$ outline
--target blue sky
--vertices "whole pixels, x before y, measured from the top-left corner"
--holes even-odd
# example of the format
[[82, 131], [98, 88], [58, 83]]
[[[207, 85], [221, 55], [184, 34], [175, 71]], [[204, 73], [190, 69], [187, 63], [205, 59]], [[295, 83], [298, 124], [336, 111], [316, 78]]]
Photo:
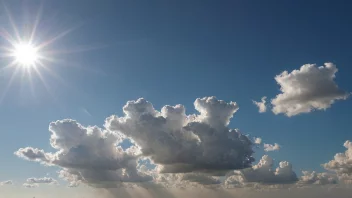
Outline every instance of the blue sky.
[[[243, 133], [263, 138], [263, 142], [272, 144], [277, 143], [281, 145], [280, 151], [270, 152], [270, 156], [277, 161], [286, 160], [292, 163], [297, 175], [302, 170], [314, 170], [323, 171], [321, 164], [328, 162], [337, 152], [344, 152], [343, 142], [351, 138], [352, 127], [350, 123], [352, 104], [350, 99], [336, 101], [328, 110], [318, 110], [289, 117], [282, 114], [276, 115], [269, 110], [265, 113], [259, 113], [252, 100], [259, 101], [262, 96], [267, 96], [269, 101], [280, 93], [280, 87], [273, 78], [286, 70], [290, 72], [306, 64], [322, 65], [326, 62], [333, 62], [339, 70], [336, 74], [335, 82], [343, 90], [352, 91], [350, 77], [352, 70], [350, 66], [351, 28], [350, 2], [316, 1], [229, 1], [126, 1], [67, 1], [62, 1], [47, 1], [43, 3], [41, 19], [36, 33], [38, 41], [42, 42], [59, 33], [74, 28], [71, 32], [59, 39], [48, 47], [54, 51], [64, 50], [68, 52], [55, 55], [59, 61], [46, 64], [49, 69], [62, 78], [62, 82], [46, 72], [42, 71], [48, 90], [37, 76], [32, 77], [34, 94], [30, 91], [28, 76], [17, 75], [0, 105], [1, 157], [0, 181], [9, 179], [20, 181], [30, 177], [43, 177], [48, 173], [57, 179], [55, 167], [45, 168], [39, 164], [20, 159], [13, 154], [18, 148], [29, 146], [53, 152], [49, 142], [50, 135], [48, 128], [50, 122], [67, 118], [72, 118], [84, 125], [97, 125], [102, 127], [106, 118], [114, 113], [123, 117], [122, 108], [128, 100], [135, 100], [142, 97], [151, 102], [158, 111], [166, 104], [172, 105], [181, 104], [185, 105], [187, 114], [196, 113], [193, 103], [197, 97], [214, 96], [221, 100], [238, 102], [239, 108], [231, 121], [229, 128], [239, 128]], [[7, 6], [21, 32], [26, 19], [34, 19], [41, 1], [4, 1], [0, 10]], [[14, 70], [10, 69], [2, 72], [0, 80], [0, 90], [4, 91]], [[12, 31], [6, 14], [1, 10], [0, 20], [6, 30]], [[264, 153], [262, 149], [255, 149], [256, 163]], [[1, 64], [5, 66], [8, 59], [1, 59]], [[90, 49], [80, 51], [75, 49]]]

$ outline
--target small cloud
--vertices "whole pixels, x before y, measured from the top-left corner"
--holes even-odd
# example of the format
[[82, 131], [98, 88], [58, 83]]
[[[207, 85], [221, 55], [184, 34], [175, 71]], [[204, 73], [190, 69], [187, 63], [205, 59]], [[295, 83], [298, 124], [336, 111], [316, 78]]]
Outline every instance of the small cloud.
[[274, 78], [280, 87], [281, 93], [276, 96], [271, 102], [273, 106], [272, 111], [276, 114], [282, 113], [289, 117], [304, 113], [308, 113], [314, 110], [325, 110], [331, 107], [335, 100], [345, 100], [351, 94], [340, 89], [334, 80], [336, 76], [335, 75], [338, 70], [336, 66], [332, 63], [325, 63], [324, 66], [318, 66], [315, 64], [305, 64], [298, 70], [294, 70], [290, 73], [286, 70]]
[[252, 100], [253, 104], [254, 104], [259, 108], [259, 112], [262, 113], [266, 112], [267, 108], [266, 103], [266, 99], [267, 97], [265, 96], [261, 98], [261, 102], [259, 102]]
[[275, 145], [269, 144], [265, 144], [264, 142], [264, 151], [269, 152], [269, 151], [273, 151], [280, 150], [280, 145], [276, 143], [273, 144]]
[[27, 181], [27, 183], [32, 184], [58, 184], [56, 180], [52, 178], [48, 177], [45, 177], [41, 178], [29, 178], [25, 181]]
[[254, 138], [254, 143], [257, 144], [261, 144], [262, 142], [262, 138], [258, 137], [256, 138]]

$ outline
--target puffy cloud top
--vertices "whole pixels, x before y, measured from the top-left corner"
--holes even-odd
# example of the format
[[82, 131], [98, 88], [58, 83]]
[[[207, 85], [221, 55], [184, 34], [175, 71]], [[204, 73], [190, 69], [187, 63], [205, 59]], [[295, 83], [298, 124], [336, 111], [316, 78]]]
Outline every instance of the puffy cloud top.
[[229, 184], [242, 185], [249, 182], [256, 182], [266, 184], [276, 184], [293, 183], [298, 180], [296, 174], [292, 171], [292, 166], [289, 162], [285, 161], [280, 162], [276, 170], [273, 167], [273, 159], [267, 155], [264, 155], [258, 163], [258, 164], [250, 168], [238, 171], [235, 171], [229, 174], [225, 181], [225, 184]]
[[331, 174], [327, 173], [316, 173], [315, 171], [311, 172], [307, 171], [302, 171], [302, 175], [299, 181], [299, 184], [317, 184], [321, 185], [332, 184], [336, 184], [338, 180], [336, 176], [336, 175]]
[[276, 82], [280, 85], [280, 91], [283, 92], [279, 94], [270, 102], [273, 106], [272, 111], [276, 114], [284, 113], [288, 116], [293, 116], [302, 113], [308, 113], [315, 109], [320, 110], [324, 110], [328, 108], [333, 104], [335, 100], [345, 99], [350, 95], [339, 88], [334, 80], [335, 78], [335, 74], [338, 70], [334, 64], [330, 63], [325, 63], [324, 66], [317, 67], [315, 64], [308, 64], [304, 65], [298, 70], [293, 70], [290, 74], [287, 70], [275, 77]]
[[327, 163], [323, 164], [323, 167], [328, 170], [335, 171], [338, 176], [339, 176], [341, 180], [350, 181], [352, 181], [352, 142], [348, 140], [344, 143], [344, 147], [348, 150], [345, 151], [345, 153], [338, 153], [333, 157], [335, 158]]
[[154, 163], [162, 165], [161, 172], [168, 173], [181, 173], [194, 171], [217, 172], [233, 169], [239, 169], [249, 167], [253, 161], [252, 154], [253, 154], [252, 143], [247, 136], [242, 135], [238, 130], [232, 130], [227, 127], [233, 115], [238, 109], [237, 104], [233, 102], [227, 103], [214, 97], [197, 98], [194, 103], [195, 109], [200, 113], [197, 115], [186, 115], [184, 106], [180, 105], [163, 107], [161, 112], [154, 109], [151, 103], [142, 98], [135, 101], [130, 101], [125, 105], [123, 109], [125, 116], [123, 117], [112, 116], [106, 119], [105, 127], [111, 131], [122, 134], [127, 137], [131, 138], [137, 145], [139, 145], [144, 156], [148, 156], [152, 159]]

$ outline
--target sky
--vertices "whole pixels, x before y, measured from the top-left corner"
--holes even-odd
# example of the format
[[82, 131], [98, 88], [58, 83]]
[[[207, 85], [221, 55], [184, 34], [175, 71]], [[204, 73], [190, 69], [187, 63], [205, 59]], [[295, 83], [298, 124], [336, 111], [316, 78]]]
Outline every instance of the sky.
[[[294, 186], [317, 185], [343, 186], [344, 190], [334, 190], [342, 193], [352, 182], [352, 142], [350, 118], [352, 106], [350, 94], [352, 89], [350, 60], [352, 5], [349, 1], [308, 1], [270, 0], [265, 2], [252, 0], [220, 1], [158, 1], [82, 0], [42, 1], [2, 0], [0, 7], [1, 58], [0, 89], [0, 159], [0, 190], [13, 197], [20, 197], [27, 193], [45, 193], [55, 191], [74, 197], [98, 187], [105, 189], [119, 183], [131, 185], [160, 185], [167, 189], [174, 186], [192, 185], [198, 190], [206, 186], [266, 189], [277, 184]], [[27, 62], [34, 57], [32, 48], [36, 50], [37, 59]]]

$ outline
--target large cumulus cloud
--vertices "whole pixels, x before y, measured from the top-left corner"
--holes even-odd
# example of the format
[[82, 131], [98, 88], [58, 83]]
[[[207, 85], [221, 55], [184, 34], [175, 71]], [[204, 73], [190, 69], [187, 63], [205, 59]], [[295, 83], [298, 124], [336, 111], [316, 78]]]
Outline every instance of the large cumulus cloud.
[[[221, 183], [215, 176], [223, 175], [230, 170], [251, 167], [253, 150], [253, 144], [247, 136], [243, 135], [236, 129], [228, 129], [230, 120], [238, 109], [238, 105], [234, 102], [227, 102], [211, 97], [197, 98], [194, 105], [199, 114], [186, 115], [184, 106], [180, 105], [172, 106], [165, 106], [159, 111], [155, 110], [151, 103], [142, 98], [135, 101], [130, 101], [123, 107], [124, 117], [112, 116], [106, 119], [104, 129], [96, 126], [83, 126], [74, 120], [66, 119], [53, 122], [49, 124], [50, 138], [50, 144], [56, 152], [46, 152], [40, 149], [29, 147], [19, 149], [14, 153], [19, 157], [27, 160], [39, 162], [46, 165], [60, 167], [59, 177], [70, 182], [70, 188], [83, 183], [99, 187], [115, 187], [122, 182], [142, 182], [159, 179], [162, 173], [177, 173], [180, 181], [184, 182], [204, 184], [208, 185]], [[142, 159], [150, 159], [153, 164], [157, 165], [159, 171], [140, 171], [146, 168], [139, 164]], [[125, 139], [129, 139], [133, 146], [124, 149], [119, 145]], [[33, 182], [27, 182], [28, 186], [35, 186]]]
[[152, 179], [147, 176], [139, 174], [136, 168], [137, 163], [138, 149], [133, 147], [125, 151], [120, 147], [115, 145], [122, 140], [117, 134], [104, 130], [95, 126], [89, 127], [85, 127], [73, 120], [66, 119], [50, 123], [49, 130], [51, 132], [50, 143], [53, 148], [58, 151], [54, 153], [47, 153], [42, 150], [29, 147], [20, 149], [14, 153], [20, 157], [28, 160], [37, 161], [49, 165], [55, 165], [63, 168], [60, 172], [60, 176], [72, 183], [72, 185], [82, 182], [94, 185], [100, 185], [110, 183], [125, 181], [144, 181]]
[[314, 64], [308, 64], [304, 65], [298, 70], [294, 70], [290, 73], [285, 71], [275, 77], [276, 82], [280, 85], [280, 91], [283, 92], [279, 94], [270, 102], [273, 106], [272, 111], [276, 114], [284, 113], [288, 116], [293, 116], [302, 113], [307, 113], [313, 110], [324, 110], [328, 108], [337, 100], [345, 99], [350, 95], [339, 88], [334, 80], [335, 79], [335, 75], [338, 70], [333, 63], [325, 63], [324, 66], [318, 66]]
[[172, 106], [164, 106], [160, 112], [154, 109], [153, 105], [149, 102], [142, 98], [135, 101], [130, 101], [123, 107], [124, 117], [112, 116], [106, 119], [105, 127], [111, 131], [122, 134], [131, 139], [141, 147], [142, 154], [151, 158], [154, 163], [162, 165], [162, 173], [182, 173], [194, 171], [207, 172], [213, 172], [213, 174], [218, 174], [224, 171], [249, 167], [254, 160], [252, 157], [253, 152], [252, 147], [252, 143], [247, 136], [242, 135], [238, 130], [228, 128], [228, 125], [233, 115], [238, 109], [238, 105], [233, 102], [227, 103], [214, 97], [197, 98], [194, 105], [199, 114], [195, 115], [186, 115], [184, 106], [180, 105]]

